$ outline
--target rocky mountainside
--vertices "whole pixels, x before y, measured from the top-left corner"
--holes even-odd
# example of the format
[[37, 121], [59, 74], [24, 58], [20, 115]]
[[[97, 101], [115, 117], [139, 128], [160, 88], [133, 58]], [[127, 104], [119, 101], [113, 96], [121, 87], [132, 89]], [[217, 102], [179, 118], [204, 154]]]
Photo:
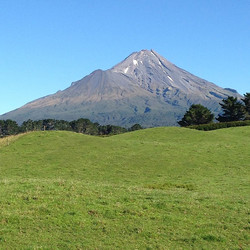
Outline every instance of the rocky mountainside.
[[120, 63], [107, 71], [97, 70], [78, 81], [73, 82], [69, 88], [51, 95], [35, 100], [25, 105], [20, 108], [0, 116], [0, 119], [13, 119], [20, 123], [25, 120], [30, 119], [36, 120], [39, 119], [51, 118], [69, 120], [77, 119], [81, 117], [88, 118], [92, 121], [102, 124], [110, 124], [124, 126], [130, 126], [138, 122], [145, 127], [171, 125], [176, 125], [191, 104], [201, 104], [207, 107], [216, 114], [220, 111], [220, 107], [219, 102], [228, 96], [242, 97], [234, 90], [221, 88], [214, 84], [198, 77], [176, 66], [154, 51], [142, 50], [143, 51], [133, 53]]

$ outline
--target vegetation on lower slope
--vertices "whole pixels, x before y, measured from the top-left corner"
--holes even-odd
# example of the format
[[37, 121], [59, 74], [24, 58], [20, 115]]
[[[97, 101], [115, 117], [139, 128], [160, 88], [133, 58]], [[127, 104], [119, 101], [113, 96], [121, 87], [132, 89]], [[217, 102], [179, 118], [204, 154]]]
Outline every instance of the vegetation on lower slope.
[[103, 138], [62, 131], [35, 132], [22, 136], [8, 145], [0, 146], [0, 192], [0, 248], [6, 248], [93, 249], [99, 248], [140, 249], [181, 249], [213, 249], [247, 249], [249, 240], [248, 208], [249, 202], [249, 171], [250, 131], [249, 127], [239, 127], [206, 132], [181, 128], [154, 128]]
[[34, 131], [56, 130], [65, 131], [71, 131], [79, 133], [82, 133], [90, 135], [100, 135], [104, 136], [125, 133], [125, 132], [138, 130], [142, 128], [140, 124], [135, 124], [130, 128], [127, 129], [125, 128], [113, 125], [99, 125], [101, 124], [91, 122], [89, 119], [80, 118], [80, 119], [72, 121], [71, 122], [63, 120], [47, 119], [34, 121], [29, 119], [29, 120], [23, 122], [21, 126], [18, 125], [16, 121], [10, 120], [0, 120], [0, 138], [21, 133], [29, 132]]

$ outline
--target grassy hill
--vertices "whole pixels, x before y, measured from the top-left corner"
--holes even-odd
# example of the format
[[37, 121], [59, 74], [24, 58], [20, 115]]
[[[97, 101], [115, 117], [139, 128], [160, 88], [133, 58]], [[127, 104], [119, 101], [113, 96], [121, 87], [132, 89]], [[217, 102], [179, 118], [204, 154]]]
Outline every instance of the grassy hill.
[[247, 249], [249, 240], [249, 226], [248, 221], [249, 209], [250, 127], [230, 128], [207, 132], [170, 127], [143, 130], [105, 138], [67, 132], [35, 132], [12, 138], [0, 140], [0, 248], [8, 249], [13, 248], [31, 249], [35, 248], [64, 249], [119, 249], [215, 249]]

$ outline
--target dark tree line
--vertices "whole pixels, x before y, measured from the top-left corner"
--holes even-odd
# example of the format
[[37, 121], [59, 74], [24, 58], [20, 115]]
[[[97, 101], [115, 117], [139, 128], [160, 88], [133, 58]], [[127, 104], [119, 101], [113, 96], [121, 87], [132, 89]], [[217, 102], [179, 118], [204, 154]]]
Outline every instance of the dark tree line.
[[[230, 96], [227, 98], [222, 100], [222, 103], [220, 103], [222, 111], [222, 113], [218, 115], [219, 116], [215, 119], [219, 122], [230, 122], [237, 121], [250, 120], [250, 93], [245, 93], [243, 99], [239, 100], [235, 97]], [[179, 125], [184, 127], [188, 126], [213, 123], [214, 117], [214, 116], [209, 109], [199, 104], [193, 104], [186, 113], [185, 113], [183, 118], [178, 123]]]
[[109, 125], [99, 125], [101, 124], [91, 122], [89, 119], [80, 118], [80, 119], [72, 121], [59, 120], [51, 119], [38, 120], [34, 121], [29, 119], [30, 120], [25, 121], [19, 126], [16, 121], [10, 120], [0, 120], [0, 137], [22, 133], [32, 131], [58, 130], [74, 131], [74, 132], [87, 134], [92, 135], [113, 135], [135, 130], [142, 129], [141, 125], [137, 124], [133, 125], [131, 128], [127, 129], [119, 126]]

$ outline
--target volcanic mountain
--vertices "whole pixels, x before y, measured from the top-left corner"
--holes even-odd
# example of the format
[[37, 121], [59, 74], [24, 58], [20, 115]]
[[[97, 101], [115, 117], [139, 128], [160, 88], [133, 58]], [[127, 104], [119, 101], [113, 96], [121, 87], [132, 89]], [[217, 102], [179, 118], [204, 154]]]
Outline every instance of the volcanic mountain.
[[25, 105], [20, 108], [0, 116], [0, 119], [13, 119], [20, 123], [26, 120], [31, 119], [36, 120], [50, 118], [68, 120], [72, 120], [80, 118], [87, 118], [94, 122], [102, 124], [110, 124], [128, 127], [138, 122], [145, 127], [171, 125], [176, 125], [191, 104], [201, 104], [207, 107], [217, 115], [220, 110], [219, 102], [224, 98], [230, 96], [241, 97], [235, 90], [229, 89], [224, 89], [212, 83], [198, 77], [176, 66], [154, 51], [142, 50], [143, 51], [133, 53], [120, 63], [107, 71], [97, 70], [86, 76], [80, 80], [72, 83], [71, 86], [64, 90], [51, 95], [40, 98]]

